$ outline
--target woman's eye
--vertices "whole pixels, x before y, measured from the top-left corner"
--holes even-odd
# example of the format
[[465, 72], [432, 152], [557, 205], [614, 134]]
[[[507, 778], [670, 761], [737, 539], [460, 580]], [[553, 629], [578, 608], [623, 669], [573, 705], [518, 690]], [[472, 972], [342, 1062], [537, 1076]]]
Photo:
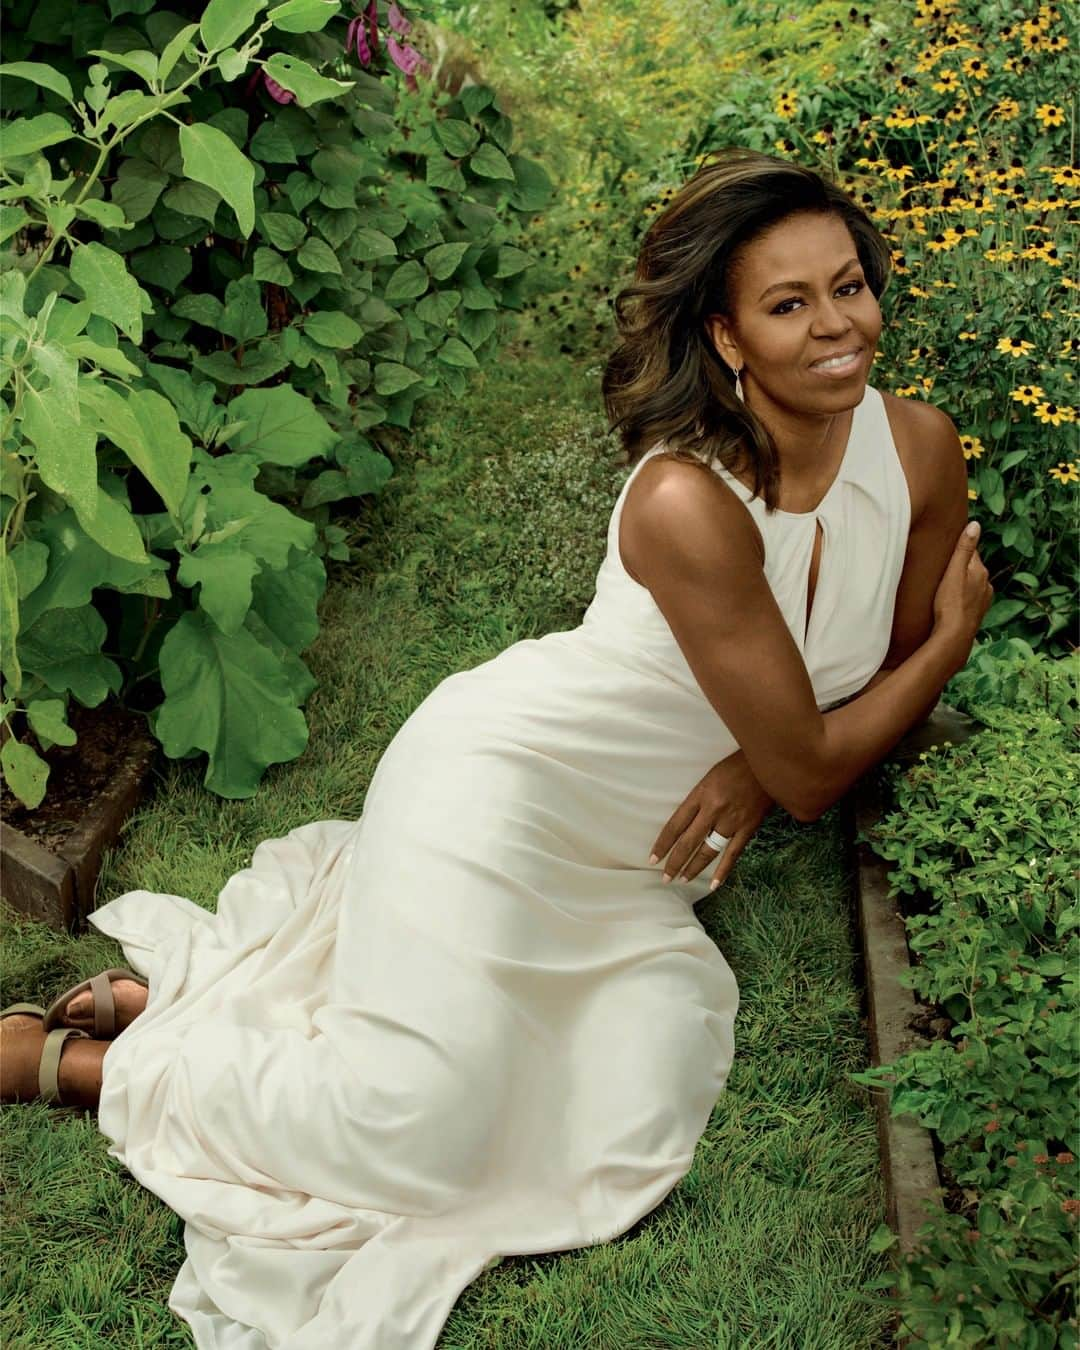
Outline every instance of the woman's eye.
[[[851, 294], [856, 293], [863, 288], [865, 283], [861, 280], [854, 280], [843, 285], [838, 289], [841, 291], [854, 289]], [[794, 297], [781, 303], [771, 312], [779, 314], [794, 312], [784, 307], [796, 303], [797, 297]]]

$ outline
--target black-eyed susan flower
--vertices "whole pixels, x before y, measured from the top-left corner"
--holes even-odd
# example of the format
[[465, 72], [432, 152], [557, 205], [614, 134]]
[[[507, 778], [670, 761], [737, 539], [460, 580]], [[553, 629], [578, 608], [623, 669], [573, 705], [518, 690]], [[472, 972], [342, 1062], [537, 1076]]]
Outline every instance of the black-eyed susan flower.
[[978, 500], [978, 493], [976, 489], [969, 486], [968, 491], [968, 496], [969, 500]]
[[1043, 171], [1050, 173], [1052, 182], [1057, 186], [1076, 188], [1080, 187], [1080, 172], [1074, 167], [1070, 165], [1059, 167], [1043, 166]]
[[1060, 350], [1057, 354], [1059, 358], [1070, 359], [1075, 360], [1080, 353], [1080, 338], [1073, 337], [1066, 340]]
[[918, 385], [911, 384], [898, 387], [894, 390], [894, 394], [898, 397], [916, 397], [921, 391]]
[[1046, 39], [1043, 45], [1045, 50], [1049, 53], [1056, 53], [1065, 50], [1069, 45], [1069, 38], [1063, 34], [1058, 34]]
[[1025, 405], [1034, 404], [1044, 397], [1044, 391], [1041, 386], [1033, 385], [1025, 385], [1011, 391], [1010, 397], [1014, 400]]
[[1064, 111], [1060, 106], [1049, 103], [1044, 103], [1035, 108], [1035, 115], [1046, 129], [1064, 125], [1065, 117]]
[[1020, 105], [1017, 100], [1010, 98], [1003, 98], [998, 101], [991, 110], [990, 117], [1002, 120], [1012, 120], [1018, 117], [1020, 110]]
[[948, 69], [938, 72], [938, 79], [933, 83], [932, 88], [937, 92], [952, 92], [960, 87], [960, 81], [958, 73], [953, 70]]
[[978, 339], [979, 335], [978, 333], [969, 331], [962, 331], [958, 333], [958, 340], [973, 341]]
[[1013, 337], [1003, 337], [998, 340], [996, 351], [1016, 357], [1022, 356], [1034, 349], [1034, 344], [1029, 341]]
[[778, 117], [789, 119], [796, 115], [798, 108], [798, 98], [797, 91], [792, 89], [779, 92], [775, 100], [774, 111]]
[[1073, 461], [1063, 462], [1049, 469], [1048, 473], [1062, 483], [1076, 482], [1080, 480], [1080, 475], [1077, 462]]
[[959, 436], [959, 438], [965, 459], [978, 459], [984, 454], [984, 447], [979, 437], [966, 434]]
[[[1074, 410], [1062, 407], [1052, 402], [1046, 401], [1036, 405], [1034, 414], [1041, 422], [1055, 426], [1055, 427], [1072, 420], [1075, 416]], [[1073, 412], [1073, 418], [1068, 415]]]
[[968, 58], [962, 62], [962, 68], [965, 74], [970, 78], [977, 81], [986, 79], [989, 73], [986, 63], [978, 56]]

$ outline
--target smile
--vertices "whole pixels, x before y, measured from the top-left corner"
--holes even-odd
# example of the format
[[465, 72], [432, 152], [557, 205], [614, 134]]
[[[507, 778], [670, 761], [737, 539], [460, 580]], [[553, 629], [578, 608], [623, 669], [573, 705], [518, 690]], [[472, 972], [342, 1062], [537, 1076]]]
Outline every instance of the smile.
[[861, 364], [862, 348], [841, 356], [834, 357], [824, 361], [813, 363], [809, 368], [815, 372], [831, 376], [844, 376], [851, 373]]

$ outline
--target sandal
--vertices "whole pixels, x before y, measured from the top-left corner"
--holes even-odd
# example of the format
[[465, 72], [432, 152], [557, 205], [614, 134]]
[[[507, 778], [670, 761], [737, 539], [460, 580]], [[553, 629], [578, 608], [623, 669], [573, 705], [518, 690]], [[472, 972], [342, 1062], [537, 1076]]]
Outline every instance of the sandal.
[[79, 983], [56, 998], [44, 1014], [43, 1028], [48, 1031], [61, 1026], [60, 1019], [72, 998], [88, 990], [92, 993], [94, 1023], [92, 1035], [94, 1039], [109, 1040], [115, 1038], [117, 1031], [116, 1007], [112, 991], [112, 979], [127, 979], [148, 988], [148, 980], [125, 968], [112, 968]]
[[[65, 1041], [68, 1037], [89, 1038], [88, 1033], [76, 1028], [59, 1028], [49, 1032], [43, 1045], [38, 1072], [38, 1088], [40, 1097], [45, 1103], [64, 1106], [59, 1090], [58, 1075], [61, 1053]], [[23, 1002], [11, 1005], [0, 1012], [0, 1019], [15, 1014], [34, 1014], [44, 1019], [46, 1010], [38, 1005]]]

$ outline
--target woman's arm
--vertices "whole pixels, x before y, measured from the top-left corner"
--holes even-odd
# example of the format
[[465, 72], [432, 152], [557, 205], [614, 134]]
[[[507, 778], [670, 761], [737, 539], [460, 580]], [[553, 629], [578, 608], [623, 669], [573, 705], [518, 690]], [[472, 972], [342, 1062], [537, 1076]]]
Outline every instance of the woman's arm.
[[[770, 796], [798, 819], [813, 820], [904, 735], [921, 710], [965, 660], [971, 641], [961, 649], [967, 617], [947, 634], [937, 632], [896, 670], [889, 687], [872, 690], [857, 703], [822, 717], [803, 659], [765, 577], [757, 530], [745, 506], [720, 477], [703, 466], [655, 461], [643, 467], [624, 502], [620, 545], [626, 569], [651, 591], [702, 691], [742, 749], [756, 778]], [[954, 604], [967, 599], [964, 587], [954, 585]]]

